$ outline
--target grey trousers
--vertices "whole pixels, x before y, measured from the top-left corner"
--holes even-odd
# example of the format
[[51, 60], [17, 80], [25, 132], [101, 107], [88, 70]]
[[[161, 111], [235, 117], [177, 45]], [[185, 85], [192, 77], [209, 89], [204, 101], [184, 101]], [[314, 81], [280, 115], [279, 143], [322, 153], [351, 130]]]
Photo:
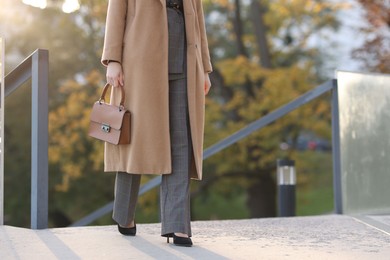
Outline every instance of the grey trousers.
[[[187, 92], [187, 85], [185, 77], [184, 79], [172, 80], [169, 81], [169, 101], [170, 129], [172, 168], [172, 173], [163, 175], [160, 188], [161, 226], [161, 235], [166, 236], [172, 233], [180, 232], [191, 236], [190, 215], [190, 168], [193, 158], [193, 153], [189, 122]], [[134, 218], [140, 184], [141, 175], [122, 172], [118, 172], [116, 176], [115, 187], [115, 196], [113, 214], [113, 218], [119, 225], [124, 226], [130, 225]]]

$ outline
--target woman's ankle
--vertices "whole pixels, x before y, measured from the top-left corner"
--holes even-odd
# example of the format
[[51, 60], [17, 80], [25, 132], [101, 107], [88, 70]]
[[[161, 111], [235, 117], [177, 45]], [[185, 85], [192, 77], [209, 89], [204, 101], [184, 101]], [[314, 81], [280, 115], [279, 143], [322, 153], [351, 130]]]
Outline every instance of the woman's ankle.
[[134, 219], [129, 225], [125, 226], [123, 226], [119, 224], [120, 227], [125, 228], [133, 228], [135, 225]]

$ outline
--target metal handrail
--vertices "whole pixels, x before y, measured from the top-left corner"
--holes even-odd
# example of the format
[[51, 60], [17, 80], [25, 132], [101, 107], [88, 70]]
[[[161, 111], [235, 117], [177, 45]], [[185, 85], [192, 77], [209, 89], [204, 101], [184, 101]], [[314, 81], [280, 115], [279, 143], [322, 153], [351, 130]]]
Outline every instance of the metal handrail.
[[31, 133], [31, 229], [42, 229], [48, 227], [48, 77], [49, 61], [48, 50], [41, 49], [37, 49], [5, 77], [4, 82], [5, 92], [4, 96], [7, 97], [29, 79], [31, 79], [32, 97], [31, 122], [32, 120]]
[[[309, 91], [283, 106], [260, 118], [243, 128], [226, 138], [206, 149], [203, 154], [203, 160], [208, 158], [226, 148], [246, 137], [252, 133], [259, 130], [285, 115], [307, 103], [332, 90], [337, 86], [337, 80], [333, 79], [326, 82]], [[70, 227], [81, 226], [87, 225], [113, 210], [113, 201], [112, 201], [88, 215], [70, 225]], [[161, 176], [159, 176], [154, 178], [142, 186], [138, 194], [141, 195], [161, 184]]]
[[32, 54], [29, 56], [24, 60], [15, 68], [9, 73], [6, 75], [5, 80], [5, 97], [9, 96], [15, 90], [24, 83], [31, 78], [32, 74], [32, 68], [31, 70], [32, 62], [32, 56], [35, 54]]

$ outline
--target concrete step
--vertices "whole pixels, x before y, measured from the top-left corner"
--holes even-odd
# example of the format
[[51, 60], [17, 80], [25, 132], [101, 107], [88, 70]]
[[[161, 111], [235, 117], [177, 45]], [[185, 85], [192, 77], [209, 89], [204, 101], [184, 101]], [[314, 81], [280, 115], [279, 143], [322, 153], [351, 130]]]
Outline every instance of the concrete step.
[[390, 216], [361, 216], [328, 215], [324, 216], [279, 218], [215, 221], [196, 221], [192, 223], [194, 247], [190, 248], [179, 247], [166, 243], [166, 239], [160, 236], [160, 224], [137, 224], [137, 237], [126, 237], [119, 234], [115, 226], [97, 226], [66, 228], [57, 228], [42, 230], [33, 230], [9, 226], [0, 226], [0, 259], [139, 259], [289, 259], [390, 259]]

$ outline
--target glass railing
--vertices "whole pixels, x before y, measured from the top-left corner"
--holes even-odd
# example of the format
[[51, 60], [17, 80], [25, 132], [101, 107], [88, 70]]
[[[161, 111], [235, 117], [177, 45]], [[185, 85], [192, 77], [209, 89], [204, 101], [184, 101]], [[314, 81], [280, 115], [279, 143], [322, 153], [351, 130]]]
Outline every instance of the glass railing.
[[[325, 93], [332, 91], [337, 84], [335, 80], [330, 80], [309, 91], [292, 101], [249, 124], [238, 131], [204, 150], [203, 159], [204, 160], [227, 148], [253, 133], [263, 128], [294, 110], [314, 100]], [[110, 202], [81, 219], [70, 225], [71, 226], [84, 226], [89, 224], [112, 211], [113, 206], [113, 202]], [[138, 193], [141, 195], [160, 185], [161, 181], [161, 176], [158, 176], [143, 185]], [[338, 124], [333, 124], [337, 127]], [[339, 144], [336, 141], [336, 146]]]
[[[302, 95], [296, 99], [248, 125], [230, 136], [218, 142], [204, 151], [204, 160], [253, 133], [327, 92], [332, 91], [332, 146], [334, 191], [334, 212], [340, 214], [390, 214], [390, 191], [389, 187], [390, 179], [389, 171], [390, 167], [390, 109], [390, 76], [381, 74], [354, 73], [341, 71], [337, 71], [337, 80], [331, 80]], [[70, 226], [78, 226], [87, 225], [111, 211], [114, 202], [110, 202]], [[147, 183], [141, 188], [140, 195], [158, 186], [161, 178], [157, 177]]]
[[390, 208], [390, 95], [390, 75], [346, 72], [339, 71], [337, 75], [338, 83], [338, 96], [340, 124], [340, 177], [342, 205], [344, 214], [390, 214]]

